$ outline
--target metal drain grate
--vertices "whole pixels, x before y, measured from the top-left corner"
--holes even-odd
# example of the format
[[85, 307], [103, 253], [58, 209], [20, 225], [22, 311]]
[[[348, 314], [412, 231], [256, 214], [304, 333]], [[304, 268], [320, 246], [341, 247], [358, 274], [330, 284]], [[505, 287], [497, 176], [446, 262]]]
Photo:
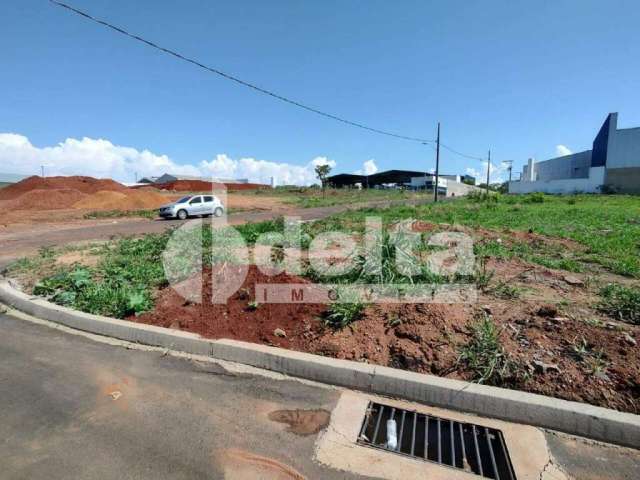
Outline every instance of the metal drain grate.
[[[454, 468], [479, 475], [485, 478], [500, 480], [516, 480], [516, 478], [506, 445], [501, 431], [487, 427], [450, 420], [370, 402], [358, 438], [358, 443]], [[387, 444], [387, 420], [395, 419], [397, 443], [395, 448]]]

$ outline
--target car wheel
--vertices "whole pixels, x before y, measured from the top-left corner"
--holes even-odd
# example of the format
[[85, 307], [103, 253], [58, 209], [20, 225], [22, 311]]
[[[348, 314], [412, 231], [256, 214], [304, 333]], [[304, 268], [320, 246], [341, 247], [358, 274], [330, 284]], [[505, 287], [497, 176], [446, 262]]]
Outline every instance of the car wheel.
[[223, 209], [221, 207], [217, 207], [216, 209], [215, 207], [214, 213], [213, 213], [215, 217], [219, 217], [222, 216], [223, 212]]
[[188, 215], [187, 211], [183, 209], [182, 209], [178, 211], [177, 216], [180, 220], [184, 220], [187, 219]]

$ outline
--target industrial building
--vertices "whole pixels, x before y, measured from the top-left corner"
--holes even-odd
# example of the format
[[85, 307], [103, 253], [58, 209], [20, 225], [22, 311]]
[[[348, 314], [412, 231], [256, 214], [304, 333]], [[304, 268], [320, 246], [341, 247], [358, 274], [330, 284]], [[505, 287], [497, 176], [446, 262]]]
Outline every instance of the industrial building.
[[509, 193], [522, 193], [539, 192], [564, 194], [569, 193], [602, 193], [607, 192], [630, 193], [640, 193], [640, 128], [617, 129], [618, 113], [610, 113], [593, 141], [592, 149], [540, 162], [530, 159], [523, 169], [520, 180], [509, 182]]
[[207, 177], [183, 175], [176, 175], [166, 173], [158, 177], [155, 176], [142, 178], [138, 183], [155, 184], [153, 183], [161, 184], [174, 182], [180, 180], [193, 180], [198, 181], [227, 183], [242, 184], [248, 183], [248, 179], [232, 179], [212, 177]]
[[[327, 184], [335, 188], [402, 188], [416, 190], [426, 189], [433, 190], [435, 183], [435, 174], [428, 172], [397, 170], [389, 170], [369, 175], [347, 174], [338, 174], [327, 178]], [[439, 175], [438, 182], [438, 189], [440, 194], [448, 196], [462, 196], [477, 188], [473, 185], [476, 179], [467, 175]]]

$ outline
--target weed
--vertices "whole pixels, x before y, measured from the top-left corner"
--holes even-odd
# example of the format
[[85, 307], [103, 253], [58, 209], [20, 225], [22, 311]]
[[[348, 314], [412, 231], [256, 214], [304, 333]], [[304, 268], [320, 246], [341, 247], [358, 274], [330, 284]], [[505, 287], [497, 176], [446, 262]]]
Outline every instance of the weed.
[[330, 305], [324, 320], [326, 324], [334, 328], [344, 328], [360, 318], [364, 311], [365, 305], [360, 299], [356, 292], [344, 291], [338, 291], [338, 301]]
[[545, 201], [545, 194], [541, 192], [536, 192], [534, 193], [528, 194], [523, 196], [520, 200], [521, 203], [544, 203]]
[[507, 377], [511, 377], [515, 366], [509, 359], [500, 340], [500, 333], [496, 325], [487, 314], [471, 326], [471, 340], [460, 349], [459, 361], [464, 363], [472, 373], [475, 381], [492, 385], [501, 385]]
[[483, 256], [479, 260], [479, 266], [476, 270], [475, 277], [475, 283], [478, 288], [483, 291], [487, 289], [495, 274], [495, 270], [487, 270], [487, 257]]
[[579, 342], [576, 338], [571, 344], [571, 352], [574, 357], [580, 361], [584, 361], [584, 359], [588, 357], [591, 353], [591, 348], [589, 344], [583, 336]]
[[76, 267], [70, 270], [63, 270], [37, 283], [34, 288], [34, 294], [49, 297], [51, 301], [90, 313], [113, 316], [120, 318], [133, 314], [137, 314], [149, 309], [151, 305], [149, 293], [143, 289], [132, 288], [110, 281], [98, 282], [94, 280], [92, 271], [84, 267]]
[[617, 284], [609, 284], [600, 290], [602, 300], [597, 306], [599, 310], [608, 315], [621, 321], [627, 322], [635, 324], [640, 324], [640, 289], [628, 287]]
[[166, 234], [150, 234], [138, 239], [126, 238], [100, 250], [101, 260], [96, 268], [75, 266], [59, 268], [55, 273], [40, 280], [34, 287], [34, 294], [48, 297], [53, 302], [90, 313], [122, 318], [148, 310], [153, 307], [152, 290], [166, 284], [161, 256], [170, 235]]
[[600, 328], [604, 325], [602, 321], [597, 318], [595, 318], [591, 317], [583, 320], [585, 324], [590, 325], [588, 326]]
[[276, 219], [262, 222], [250, 223], [234, 226], [234, 227], [242, 236], [248, 245], [253, 245], [261, 234], [269, 232], [284, 232], [284, 220], [282, 216]]
[[44, 246], [39, 248], [38, 253], [40, 258], [43, 259], [51, 259], [55, 257], [55, 251], [53, 247], [49, 246]]
[[[640, 217], [640, 197], [627, 195], [606, 196], [602, 195], [573, 195], [576, 204], [568, 204], [565, 196], [543, 195], [543, 203], [533, 200], [524, 201], [525, 196], [501, 196], [490, 210], [472, 196], [445, 203], [423, 205], [416, 207], [400, 206], [383, 209], [364, 209], [347, 212], [313, 224], [308, 228], [314, 232], [330, 224], [344, 228], [347, 224], [362, 231], [366, 215], [377, 215], [386, 222], [408, 218], [438, 223], [456, 224], [497, 230], [508, 229], [519, 231], [532, 230], [541, 235], [569, 239], [584, 245], [588, 253], [588, 260], [582, 252], [575, 252], [565, 247], [544, 251], [537, 251], [530, 247], [512, 249], [506, 246], [501, 248], [502, 252], [538, 263], [546, 262], [552, 268], [569, 268], [573, 270], [582, 263], [598, 264], [617, 274], [640, 278], [640, 257], [638, 253], [638, 239], [640, 235], [640, 223], [635, 221]], [[512, 209], [517, 203], [521, 207], [516, 215]], [[522, 257], [522, 252], [527, 253], [534, 258]]]
[[258, 309], [260, 305], [258, 301], [254, 300], [250, 302], [248, 302], [247, 307], [250, 311], [254, 311]]
[[594, 375], [601, 374], [605, 372], [609, 365], [609, 362], [606, 361], [604, 354], [601, 349], [598, 353], [588, 358], [585, 362], [587, 366], [589, 374]]
[[514, 285], [511, 285], [500, 280], [497, 285], [490, 290], [493, 295], [499, 298], [504, 299], [516, 299], [520, 297], [522, 290], [521, 288]]
[[125, 210], [127, 211], [120, 210], [92, 211], [87, 213], [82, 216], [86, 219], [118, 218], [127, 217], [140, 217], [152, 219], [157, 217], [157, 210], [149, 209], [144, 209], [142, 210]]

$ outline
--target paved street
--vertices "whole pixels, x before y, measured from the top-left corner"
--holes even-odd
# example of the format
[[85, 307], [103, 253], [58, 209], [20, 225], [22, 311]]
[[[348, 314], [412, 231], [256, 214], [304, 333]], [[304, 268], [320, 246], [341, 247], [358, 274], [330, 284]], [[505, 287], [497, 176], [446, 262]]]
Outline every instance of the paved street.
[[[157, 352], [129, 349], [119, 345], [111, 345], [0, 313], [0, 399], [0, 439], [1, 478], [22, 479], [195, 479], [236, 479], [253, 478], [276, 479], [341, 479], [362, 478], [349, 473], [324, 467], [313, 461], [317, 433], [312, 433], [317, 417], [306, 418], [299, 412], [293, 415], [303, 423], [304, 435], [287, 431], [287, 425], [271, 420], [269, 416], [273, 411], [319, 410], [333, 411], [341, 391], [262, 373], [226, 369], [215, 363], [194, 361]], [[570, 437], [546, 434], [556, 465], [581, 480], [637, 478], [640, 462], [637, 451], [588, 443]]]

